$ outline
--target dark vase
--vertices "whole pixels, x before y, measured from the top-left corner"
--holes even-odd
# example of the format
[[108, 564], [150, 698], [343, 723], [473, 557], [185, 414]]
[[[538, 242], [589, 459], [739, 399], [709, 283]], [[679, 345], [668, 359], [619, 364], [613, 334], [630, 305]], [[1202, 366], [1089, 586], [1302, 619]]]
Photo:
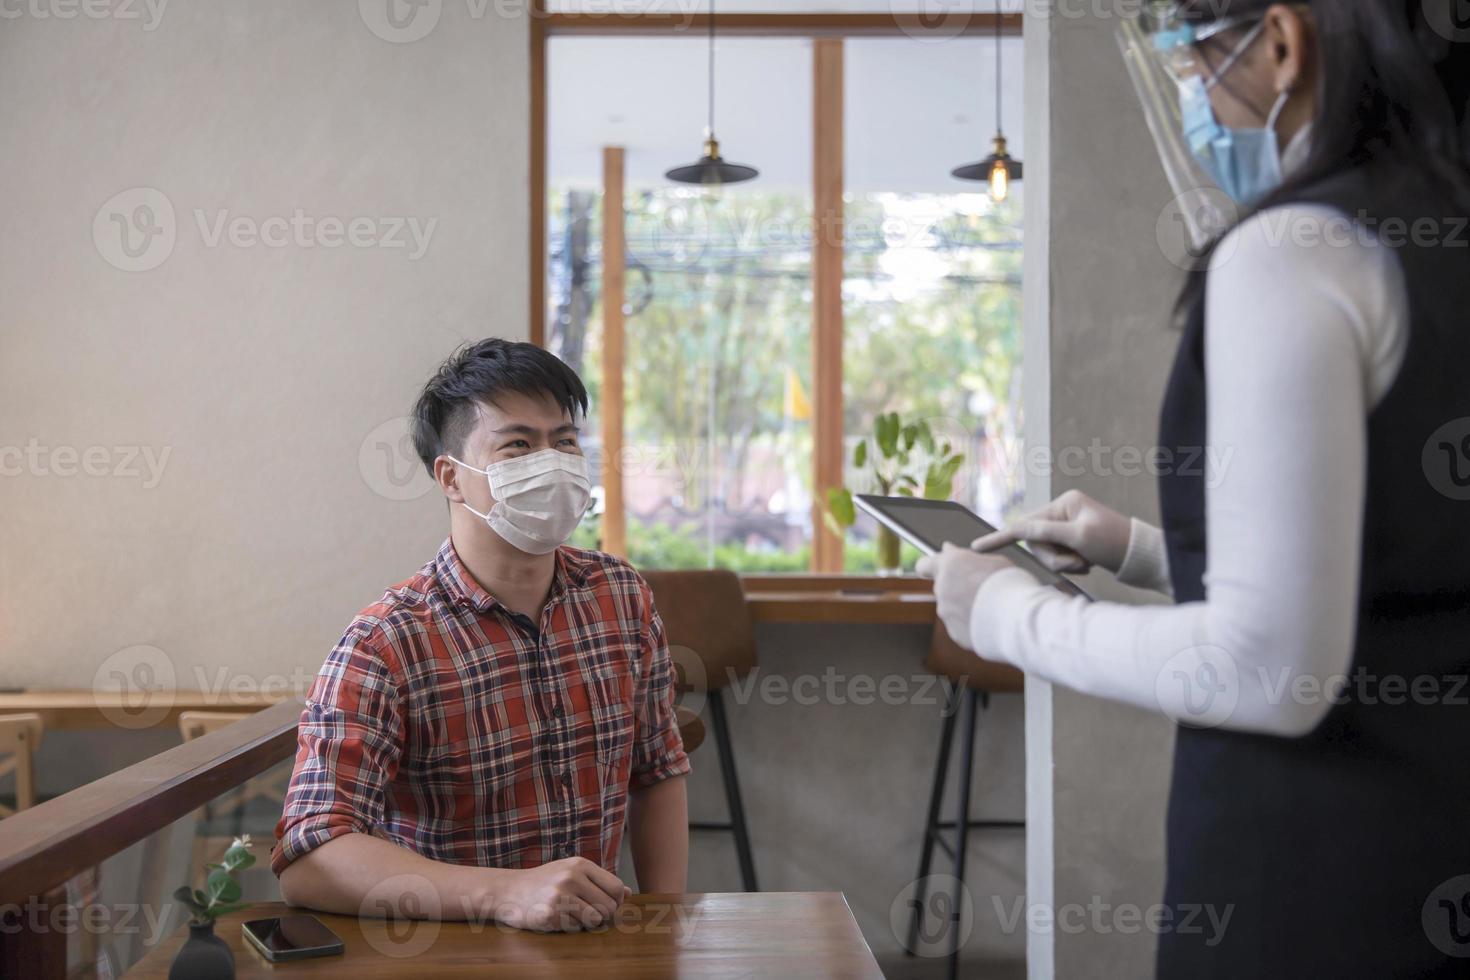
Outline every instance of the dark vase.
[[228, 945], [214, 933], [214, 923], [210, 922], [203, 924], [189, 924], [189, 939], [183, 945], [175, 958], [169, 973], [169, 980], [235, 980], [235, 964], [233, 955]]

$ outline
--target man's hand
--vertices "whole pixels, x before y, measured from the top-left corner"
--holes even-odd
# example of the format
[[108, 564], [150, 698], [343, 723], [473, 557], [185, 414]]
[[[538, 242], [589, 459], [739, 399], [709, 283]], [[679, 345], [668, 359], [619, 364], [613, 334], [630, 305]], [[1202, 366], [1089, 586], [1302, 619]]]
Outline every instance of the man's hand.
[[574, 857], [551, 862], [536, 868], [516, 871], [506, 876], [506, 883], [494, 898], [494, 912], [497, 920], [513, 927], [537, 931], [577, 931], [597, 928], [611, 921], [622, 902], [632, 893], [617, 876], [585, 858]]
[[989, 577], [999, 571], [1016, 567], [1012, 562], [1002, 557], [977, 553], [945, 542], [939, 555], [922, 557], [915, 568], [918, 573], [933, 578], [937, 612], [951, 638], [964, 649], [972, 650], [969, 627], [971, 611], [978, 591]]

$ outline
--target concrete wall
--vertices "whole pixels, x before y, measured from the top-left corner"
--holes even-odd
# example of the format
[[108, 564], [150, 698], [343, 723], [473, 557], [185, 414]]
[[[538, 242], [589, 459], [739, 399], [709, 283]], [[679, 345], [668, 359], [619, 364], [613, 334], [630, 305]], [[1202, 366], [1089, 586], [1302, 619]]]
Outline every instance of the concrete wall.
[[[1070, 447], [1147, 448], [1155, 444], [1160, 400], [1177, 339], [1167, 318], [1179, 281], [1172, 221], [1159, 222], [1171, 198], [1113, 38], [1120, 5], [1044, 4], [1057, 15], [1027, 17], [1028, 154], [1026, 308], [1027, 434], [1032, 446], [1047, 441], [1055, 455]], [[1083, 929], [1038, 928], [1029, 937], [1028, 971], [1032, 978], [1142, 977], [1152, 975], [1156, 936], [1115, 926], [1113, 911], [1124, 905], [1145, 909], [1161, 899], [1163, 879], [1163, 820], [1172, 749], [1172, 724], [1156, 716], [1036, 682], [1026, 690], [1029, 900], [1048, 916], [1087, 912]], [[1028, 485], [1037, 504], [1074, 486], [1126, 513], [1157, 520], [1156, 494], [1152, 479], [1089, 463], [1081, 473], [1057, 471]], [[1154, 601], [1094, 574], [1091, 586], [1102, 598]]]
[[386, 21], [387, 2], [272, 0], [76, 4], [6, 4], [0, 24], [0, 170], [5, 173], [5, 233], [0, 236], [0, 645], [0, 684], [87, 687], [101, 671], [190, 688], [242, 677], [249, 683], [313, 673], [347, 619], [385, 585], [385, 575], [412, 572], [443, 538], [442, 500], [425, 491], [400, 443], [403, 416], [431, 367], [463, 338], [527, 335], [528, 20], [498, 16], [495, 4], [431, 4], [400, 29]]

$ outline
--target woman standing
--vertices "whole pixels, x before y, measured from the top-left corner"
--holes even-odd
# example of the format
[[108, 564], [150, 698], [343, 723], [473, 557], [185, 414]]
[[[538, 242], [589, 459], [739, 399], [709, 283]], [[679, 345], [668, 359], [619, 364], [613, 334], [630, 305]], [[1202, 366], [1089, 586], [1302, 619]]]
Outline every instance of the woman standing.
[[[1210, 251], [1180, 298], [1183, 335], [1163, 406], [1160, 444], [1177, 461], [1200, 456], [1208, 465], [1161, 476], [1162, 531], [1073, 492], [970, 550], [950, 548], [926, 564], [949, 633], [976, 651], [1080, 691], [1165, 711], [1180, 721], [1168, 815], [1168, 906], [1209, 905], [1232, 913], [1222, 938], [1166, 932], [1160, 938], [1160, 977], [1438, 976], [1470, 973], [1470, 832], [1470, 316], [1470, 202], [1466, 118], [1470, 62], [1455, 36], [1451, 0], [1317, 0], [1289, 5], [1252, 0], [1196, 0], [1153, 7], [1151, 48], [1177, 86], [1179, 129], [1204, 174], [1248, 212]], [[1106, 567], [1127, 582], [1173, 592], [1174, 607], [1138, 607], [1065, 598], [986, 550], [1024, 539], [1061, 571]]]

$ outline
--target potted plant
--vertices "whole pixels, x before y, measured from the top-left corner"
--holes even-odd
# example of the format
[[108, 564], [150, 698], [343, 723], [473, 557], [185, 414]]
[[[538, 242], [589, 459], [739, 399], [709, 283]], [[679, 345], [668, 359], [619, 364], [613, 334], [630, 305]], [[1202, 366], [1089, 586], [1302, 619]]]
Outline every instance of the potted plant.
[[190, 910], [189, 937], [176, 956], [169, 973], [170, 980], [233, 980], [235, 973], [234, 957], [228, 945], [214, 933], [214, 923], [220, 917], [245, 906], [238, 901], [242, 891], [235, 874], [255, 864], [249, 835], [234, 839], [219, 863], [207, 863], [208, 872], [203, 890], [184, 885], [174, 891], [174, 898]]
[[[950, 497], [954, 477], [964, 462], [963, 454], [954, 453], [950, 442], [938, 443], [927, 420], [904, 422], [896, 411], [876, 416], [872, 434], [860, 440], [853, 449], [852, 466], [857, 473], [866, 477], [864, 492], [944, 500]], [[852, 489], [841, 487], [828, 489], [826, 518], [832, 528], [840, 535], [855, 522], [856, 514]], [[877, 534], [877, 566], [880, 576], [900, 573], [900, 539], [892, 530], [880, 524]]]

